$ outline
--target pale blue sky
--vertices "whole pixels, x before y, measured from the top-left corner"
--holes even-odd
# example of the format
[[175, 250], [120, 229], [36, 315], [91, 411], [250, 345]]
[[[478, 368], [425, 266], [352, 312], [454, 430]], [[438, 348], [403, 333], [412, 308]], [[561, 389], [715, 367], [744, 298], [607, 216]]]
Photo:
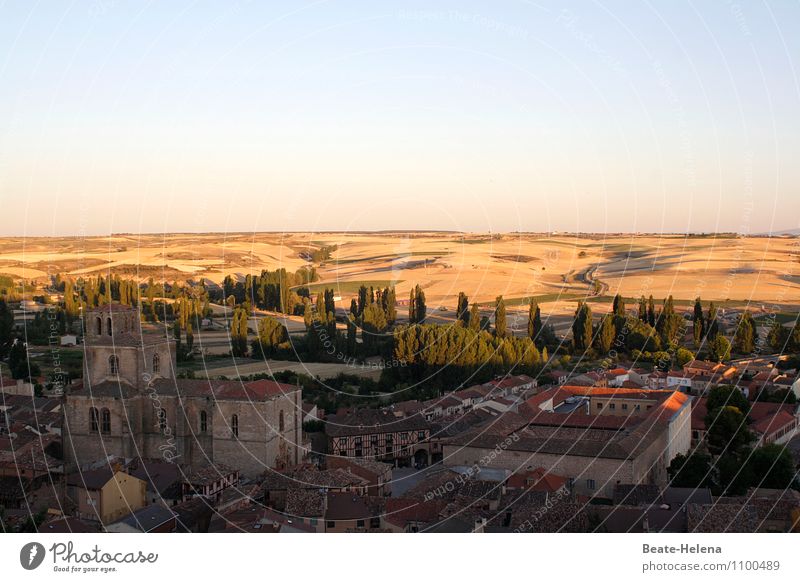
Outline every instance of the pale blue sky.
[[553, 230], [672, 232], [734, 230], [752, 233], [800, 227], [800, 46], [798, 2], [741, 3], [719, 2], [581, 2], [564, 11], [558, 2], [344, 2], [94, 2], [4, 2], [0, 12], [0, 235], [105, 234], [112, 232], [435, 229], [482, 231]]

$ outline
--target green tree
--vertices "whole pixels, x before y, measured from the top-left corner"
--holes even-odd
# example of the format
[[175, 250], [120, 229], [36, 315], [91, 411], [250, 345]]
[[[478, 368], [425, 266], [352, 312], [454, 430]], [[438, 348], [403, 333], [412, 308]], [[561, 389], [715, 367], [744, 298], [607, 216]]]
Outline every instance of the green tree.
[[254, 357], [266, 357], [275, 354], [283, 344], [287, 343], [289, 339], [288, 331], [282, 323], [273, 317], [264, 317], [259, 320], [257, 338], [253, 343], [253, 353]]
[[495, 307], [495, 334], [499, 337], [506, 337], [508, 334], [505, 304], [502, 295], [501, 295], [496, 298]]
[[542, 330], [542, 325], [540, 309], [537, 302], [532, 298], [529, 305], [528, 322], [527, 328], [528, 336], [535, 341], [539, 339], [538, 337]]
[[706, 321], [707, 336], [705, 341], [709, 342], [713, 341], [719, 334], [719, 326], [717, 308], [712, 301], [709, 305], [708, 313]]
[[718, 476], [718, 489], [713, 492], [717, 495], [744, 495], [753, 481], [752, 466], [746, 461], [750, 453], [749, 449], [744, 449], [739, 451], [727, 451], [716, 459], [715, 466]]
[[424, 323], [426, 318], [426, 314], [427, 310], [424, 290], [418, 285], [416, 285], [415, 292], [415, 313], [416, 317], [415, 322], [418, 323]]
[[754, 479], [753, 487], [784, 490], [792, 487], [795, 476], [795, 469], [791, 454], [786, 447], [775, 444], [768, 444], [753, 451], [749, 458], [748, 462], [751, 466]]
[[738, 318], [736, 331], [734, 337], [733, 348], [737, 353], [744, 354], [748, 354], [752, 353], [755, 347], [756, 333], [756, 325], [749, 311], [744, 311]]
[[247, 338], [248, 332], [247, 311], [242, 307], [235, 307], [230, 329], [231, 341], [231, 351], [233, 356], [238, 357], [242, 357], [247, 355]]
[[383, 310], [376, 304], [369, 304], [364, 310], [362, 326], [362, 343], [366, 355], [375, 355], [378, 345], [380, 337], [387, 328], [387, 324]]
[[650, 326], [655, 328], [656, 324], [656, 315], [655, 310], [654, 299], [652, 295], [650, 295], [648, 300], [647, 311], [647, 322]]
[[646, 299], [643, 294], [639, 299], [638, 306], [638, 316], [639, 320], [646, 323], [648, 322], [647, 311], [647, 303]]
[[460, 292], [458, 298], [456, 312], [456, 322], [459, 322], [465, 326], [468, 326], [469, 322], [469, 305], [468, 298], [464, 292]]
[[657, 321], [659, 325], [657, 327], [665, 344], [673, 344], [678, 341], [681, 330], [682, 318], [674, 311], [674, 301], [671, 294], [664, 302], [661, 313]]
[[612, 314], [618, 316], [625, 317], [626, 313], [625, 303], [624, 299], [620, 294], [616, 294], [613, 299]]
[[676, 361], [679, 366], [682, 367], [691, 361], [695, 359], [695, 355], [689, 350], [685, 348], [681, 347], [676, 350]]
[[0, 299], [0, 359], [4, 359], [8, 354], [12, 346], [14, 338], [13, 336], [14, 318], [12, 310], [8, 306], [4, 299]]
[[695, 348], [699, 348], [701, 345], [706, 332], [706, 326], [700, 297], [695, 299], [693, 318], [693, 339]]
[[767, 337], [767, 343], [772, 350], [776, 352], [783, 352], [786, 348], [790, 334], [788, 329], [777, 320], [775, 320], [770, 327]]
[[610, 351], [616, 336], [616, 327], [614, 324], [614, 317], [611, 313], [602, 317], [596, 339], [595, 346], [600, 354], [605, 355]]
[[712, 411], [727, 406], [733, 406], [745, 416], [749, 415], [751, 405], [744, 393], [737, 387], [725, 385], [711, 387], [707, 397], [706, 406], [708, 411]]
[[723, 335], [718, 334], [707, 344], [708, 358], [713, 361], [722, 362], [730, 357], [731, 349], [731, 344]]
[[480, 329], [481, 325], [481, 319], [479, 307], [477, 303], [473, 303], [470, 310], [468, 327], [471, 331], [476, 332]]
[[693, 488], [711, 488], [714, 484], [714, 473], [711, 456], [705, 454], [696, 452], [692, 452], [687, 455], [679, 454], [672, 460], [668, 468], [668, 473], [670, 477], [670, 486], [674, 487]]
[[754, 440], [752, 433], [748, 430], [746, 423], [746, 416], [736, 406], [723, 406], [709, 411], [705, 419], [707, 431], [707, 441], [709, 449], [713, 454], [719, 455], [725, 453], [734, 454], [740, 452]]
[[576, 353], [582, 353], [591, 347], [593, 331], [592, 326], [592, 313], [590, 307], [585, 302], [581, 301], [578, 305], [572, 326], [573, 338], [573, 348]]

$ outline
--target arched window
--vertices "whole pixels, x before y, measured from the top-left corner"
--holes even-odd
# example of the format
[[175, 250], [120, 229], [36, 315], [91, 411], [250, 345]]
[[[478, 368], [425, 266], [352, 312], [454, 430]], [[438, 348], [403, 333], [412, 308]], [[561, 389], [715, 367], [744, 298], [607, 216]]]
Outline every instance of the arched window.
[[102, 432], [106, 434], [110, 434], [111, 430], [111, 419], [110, 412], [107, 408], [103, 408], [101, 414], [101, 428]]
[[160, 358], [158, 354], [154, 354], [153, 356], [152, 363], [152, 369], [153, 373], [159, 373], [160, 367]]
[[116, 376], [119, 372], [119, 358], [115, 355], [111, 355], [108, 360], [109, 364], [109, 369], [110, 375]]
[[232, 433], [235, 438], [238, 438], [239, 434], [239, 426], [238, 415], [233, 415], [231, 421], [231, 427]]
[[111, 317], [108, 317], [107, 320], [107, 333], [110, 337], [112, 334], [112, 321]]
[[94, 407], [90, 407], [90, 431], [95, 433], [99, 431], [99, 418], [98, 409]]
[[282, 409], [279, 413], [279, 433], [283, 433], [285, 429], [285, 423], [284, 412]]
[[100, 316], [96, 317], [96, 335], [102, 335], [102, 320]]
[[202, 433], [206, 433], [207, 431], [207, 415], [206, 411], [201, 411], [200, 414], [200, 432]]
[[162, 431], [166, 430], [167, 426], [167, 415], [165, 409], [159, 408], [157, 413], [158, 419], [159, 429]]

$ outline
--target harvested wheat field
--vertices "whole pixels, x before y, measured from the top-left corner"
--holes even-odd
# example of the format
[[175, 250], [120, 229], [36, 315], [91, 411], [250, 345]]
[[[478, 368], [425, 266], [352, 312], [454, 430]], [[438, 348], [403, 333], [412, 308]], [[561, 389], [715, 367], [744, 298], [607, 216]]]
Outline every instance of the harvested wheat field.
[[603, 298], [619, 293], [627, 297], [673, 295], [676, 300], [690, 301], [699, 295], [711, 301], [779, 305], [793, 308], [800, 304], [800, 267], [797, 237], [763, 237], [655, 235], [572, 235], [399, 232], [395, 233], [265, 233], [116, 235], [108, 237], [0, 239], [0, 273], [19, 278], [40, 280], [57, 273], [80, 276], [112, 273], [145, 280], [151, 277], [168, 281], [203, 278], [217, 284], [228, 274], [239, 278], [268, 269], [285, 268], [293, 271], [309, 264], [308, 251], [335, 244], [331, 258], [316, 266], [321, 279], [312, 286], [335, 286], [344, 306], [360, 284], [379, 286], [396, 285], [401, 306], [411, 287], [419, 283], [425, 290], [429, 311], [443, 314], [452, 309], [459, 290], [467, 293], [471, 301], [489, 303], [502, 294], [511, 308], [534, 295], [550, 314], [571, 312], [578, 298], [594, 298], [602, 311]]

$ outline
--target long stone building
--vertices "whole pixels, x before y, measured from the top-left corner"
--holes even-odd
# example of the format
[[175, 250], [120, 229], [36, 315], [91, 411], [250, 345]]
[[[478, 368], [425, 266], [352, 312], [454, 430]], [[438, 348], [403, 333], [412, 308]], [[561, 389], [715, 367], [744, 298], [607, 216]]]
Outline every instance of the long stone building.
[[130, 307], [113, 304], [87, 311], [85, 318], [86, 333], [83, 381], [70, 386], [65, 397], [64, 447], [69, 468], [81, 467], [113, 455], [122, 458], [161, 458], [196, 467], [219, 461], [236, 468], [245, 476], [254, 477], [269, 468], [284, 468], [302, 461], [302, 404], [300, 388], [270, 380], [242, 381], [177, 379], [175, 374], [176, 350], [167, 330], [141, 324], [138, 311]]
[[[567, 478], [571, 488], [576, 494], [612, 498], [616, 484], [654, 484], [664, 487], [668, 481], [667, 468], [675, 455], [688, 453], [691, 441], [691, 396], [675, 391], [650, 391], [562, 386], [544, 392], [529, 400], [530, 410], [521, 414], [508, 413], [449, 440], [444, 446], [444, 466], [474, 466], [508, 470], [513, 473], [541, 468]], [[563, 402], [572, 411], [563, 413], [553, 408], [553, 401], [567, 397], [574, 398], [581, 393], [580, 403]], [[627, 417], [611, 413], [622, 404], [628, 405]]]

